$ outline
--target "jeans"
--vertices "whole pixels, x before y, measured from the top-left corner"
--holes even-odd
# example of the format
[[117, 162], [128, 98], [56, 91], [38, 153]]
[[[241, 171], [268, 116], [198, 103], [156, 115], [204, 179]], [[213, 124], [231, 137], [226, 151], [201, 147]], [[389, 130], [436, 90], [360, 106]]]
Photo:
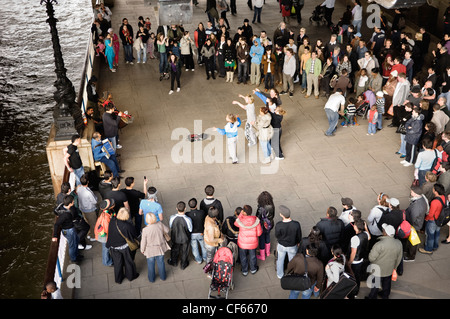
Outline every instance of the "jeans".
[[304, 69], [302, 72], [302, 80], [301, 85], [302, 89], [307, 89], [307, 73]]
[[405, 134], [400, 134], [401, 136], [401, 141], [400, 148], [398, 152], [403, 155], [406, 155], [406, 147]]
[[241, 82], [245, 82], [247, 81], [248, 71], [248, 64], [247, 62], [241, 63], [243, 62], [238, 61], [238, 81]]
[[125, 59], [128, 62], [132, 62], [133, 60], [132, 46], [131, 44], [127, 44], [122, 47], [124, 47]]
[[74, 172], [73, 172], [75, 176], [76, 181], [76, 185], [80, 185], [81, 183], [80, 178], [85, 174], [84, 167], [82, 166], [79, 168], [74, 170]]
[[369, 123], [368, 126], [368, 133], [371, 134], [375, 134], [377, 130], [376, 127], [377, 124], [371, 123]]
[[[256, 271], [257, 263], [256, 253], [256, 249], [243, 249], [239, 248], [239, 255], [241, 263], [241, 268], [243, 273], [248, 273], [249, 266], [251, 271]], [[248, 253], [248, 257], [247, 259], [247, 255]]]
[[137, 50], [137, 62], [140, 63], [141, 61], [141, 52], [143, 56], [142, 62], [147, 62], [147, 43], [144, 43], [143, 46], [145, 46], [141, 49]]
[[267, 72], [264, 76], [265, 89], [269, 90], [273, 88], [274, 88], [274, 77], [272, 73], [271, 72]]
[[164, 255], [159, 255], [161, 256], [156, 256], [148, 258], [147, 257], [148, 278], [149, 282], [155, 282], [156, 273], [155, 270], [155, 263], [156, 263], [161, 280], [166, 280], [166, 273], [164, 259]]
[[108, 137], [108, 139], [111, 143], [114, 150], [118, 149], [117, 148], [117, 137]]
[[426, 239], [424, 247], [425, 250], [431, 252], [436, 249], [437, 249], [439, 245], [440, 229], [433, 220], [428, 220], [430, 221], [426, 221], [425, 229], [426, 235]]
[[296, 255], [298, 250], [298, 246], [296, 246], [286, 247], [279, 244], [277, 246], [277, 255], [276, 268], [277, 276], [280, 280], [283, 277], [284, 273], [284, 263], [286, 254], [288, 254], [288, 259], [289, 261]]
[[215, 253], [217, 249], [217, 247], [215, 246], [211, 246], [205, 243], [204, 243], [206, 254], [206, 263], [208, 263], [212, 260], [213, 260]]
[[300, 292], [302, 293], [302, 299], [310, 299], [311, 296], [314, 292], [314, 296], [317, 297], [319, 296], [320, 291], [315, 292], [314, 289], [314, 288], [316, 284], [314, 281], [314, 284], [308, 289], [304, 291], [297, 291], [293, 290], [291, 290], [289, 297], [289, 299], [298, 299], [298, 297], [300, 294]]
[[108, 167], [112, 172], [114, 177], [118, 177], [119, 175], [119, 165], [117, 161], [117, 159], [115, 155], [111, 155], [109, 159], [104, 156], [98, 160], [101, 162], [108, 166]]
[[381, 131], [382, 127], [382, 116], [384, 115], [379, 112], [378, 114], [377, 129], [380, 129]]
[[271, 156], [271, 146], [270, 141], [261, 141], [260, 139], [260, 146], [263, 152], [264, 157], [266, 158]]
[[[206, 261], [206, 251], [203, 234], [199, 233], [192, 233], [191, 236], [191, 247], [194, 258], [197, 263], [201, 263], [202, 261]], [[201, 250], [202, 255], [201, 256], [199, 252], [199, 248], [200, 246]]]
[[78, 245], [79, 241], [78, 236], [74, 227], [71, 227], [73, 228], [62, 230], [62, 232], [63, 236], [67, 239], [68, 243], [70, 260], [74, 263], [77, 259], [78, 255]]
[[353, 23], [354, 28], [356, 31], [356, 33], [360, 33], [362, 24], [362, 20], [353, 20], [352, 25]]
[[257, 23], [261, 23], [261, 17], [262, 7], [258, 8], [259, 7], [254, 6], [254, 14], [253, 18], [252, 23], [256, 23], [254, 22], [257, 21]]
[[274, 150], [275, 156], [279, 158], [284, 158], [284, 156], [281, 147], [281, 141], [282, 129], [280, 128], [274, 128], [274, 132], [271, 140], [270, 143]]
[[102, 264], [106, 266], [112, 266], [113, 264], [112, 258], [110, 254], [110, 252], [108, 248], [106, 248], [106, 243], [102, 243]]
[[160, 74], [162, 74], [166, 72], [166, 70], [168, 63], [167, 57], [167, 53], [163, 52], [165, 53], [160, 53], [160, 57], [159, 70]]
[[325, 111], [328, 119], [329, 125], [329, 127], [325, 134], [328, 136], [332, 135], [336, 130], [336, 127], [339, 119], [339, 115], [338, 112], [336, 112], [328, 108], [326, 108]]

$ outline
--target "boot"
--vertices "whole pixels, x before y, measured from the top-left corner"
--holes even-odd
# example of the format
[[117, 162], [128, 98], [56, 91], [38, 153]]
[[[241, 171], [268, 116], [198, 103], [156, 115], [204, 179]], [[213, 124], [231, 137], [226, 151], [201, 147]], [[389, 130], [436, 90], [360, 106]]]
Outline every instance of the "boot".
[[270, 257], [270, 248], [271, 244], [270, 243], [266, 243], [265, 246], [265, 250], [267, 258], [269, 255]]
[[260, 255], [255, 256], [257, 257], [257, 259], [264, 261], [266, 256], [265, 255], [265, 251], [264, 249], [260, 249]]
[[226, 82], [229, 82], [230, 80], [230, 72], [227, 72], [226, 75]]
[[234, 72], [230, 72], [230, 82], [233, 82], [234, 76]]

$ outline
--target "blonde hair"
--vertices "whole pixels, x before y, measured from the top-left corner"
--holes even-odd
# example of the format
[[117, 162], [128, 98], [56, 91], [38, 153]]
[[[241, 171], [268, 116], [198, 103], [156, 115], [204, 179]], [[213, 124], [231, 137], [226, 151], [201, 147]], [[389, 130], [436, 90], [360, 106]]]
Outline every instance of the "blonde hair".
[[226, 117], [226, 119], [232, 123], [236, 122], [237, 119], [235, 115], [230, 113], [230, 115], [229, 113]]
[[249, 94], [245, 97], [251, 102], [249, 103], [254, 103], [254, 99], [253, 95]]
[[285, 115], [286, 113], [286, 111], [280, 106], [279, 105], [276, 109], [280, 115]]
[[149, 225], [156, 223], [157, 221], [156, 215], [152, 213], [147, 213], [145, 219], [146, 223]]
[[117, 219], [119, 220], [126, 221], [130, 219], [130, 217], [129, 210], [125, 207], [121, 207], [123, 208], [120, 208], [117, 214]]

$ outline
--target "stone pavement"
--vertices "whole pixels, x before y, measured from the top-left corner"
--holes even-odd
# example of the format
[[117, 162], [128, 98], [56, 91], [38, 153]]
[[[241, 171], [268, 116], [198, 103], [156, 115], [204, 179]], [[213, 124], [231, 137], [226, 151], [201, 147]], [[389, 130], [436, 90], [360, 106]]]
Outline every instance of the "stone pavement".
[[[110, 73], [105, 66], [101, 66], [99, 92], [107, 90], [113, 93], [114, 100], [120, 111], [128, 110], [134, 117], [133, 123], [122, 129], [120, 136], [122, 168], [126, 170], [125, 176], [135, 176], [137, 189], [141, 189], [144, 174], [159, 191], [159, 200], [163, 206], [165, 224], [175, 212], [175, 203], [195, 197], [200, 201], [204, 196], [204, 187], [209, 183], [216, 187], [216, 197], [222, 201], [226, 216], [231, 215], [236, 207], [249, 204], [256, 208], [256, 198], [265, 189], [273, 195], [276, 206], [283, 204], [291, 209], [293, 218], [301, 223], [304, 237], [325, 213], [328, 206], [333, 206], [341, 210], [340, 197], [351, 197], [365, 219], [376, 202], [377, 193], [383, 192], [400, 200], [402, 209], [408, 206], [409, 186], [413, 178], [413, 168], [402, 167], [396, 154], [401, 139], [393, 128], [385, 128], [374, 136], [367, 136], [367, 121], [359, 118], [360, 126], [349, 128], [339, 127], [335, 137], [324, 137], [328, 124], [323, 107], [326, 99], [304, 99], [296, 83], [294, 97], [282, 96], [283, 106], [287, 110], [283, 123], [282, 145], [286, 159], [277, 163], [278, 167], [261, 164], [253, 150], [249, 151], [242, 131], [239, 132], [239, 165], [226, 164], [226, 149], [221, 140], [214, 144], [215, 139], [182, 144], [188, 133], [201, 133], [213, 127], [224, 127], [226, 113], [235, 113], [245, 119], [245, 111], [230, 103], [241, 94], [250, 94], [254, 86], [226, 83], [224, 78], [206, 81], [203, 67], [196, 66], [195, 72], [183, 72], [181, 76], [181, 92], [169, 95], [170, 81], [159, 81], [158, 60], [150, 60], [145, 64], [126, 65], [122, 62], [123, 48], [117, 73]], [[152, 284], [147, 281], [146, 260], [139, 251], [135, 258], [140, 277], [132, 282], [125, 281], [120, 285], [115, 284], [113, 269], [101, 265], [101, 245], [95, 242], [92, 250], [84, 252], [85, 259], [81, 265], [82, 275], [81, 289], [75, 289], [74, 298], [102, 298], [159, 299], [207, 298], [210, 281], [193, 259], [185, 270], [165, 264], [168, 274], [166, 282], [159, 280]], [[414, 263], [405, 263], [405, 272], [392, 286], [391, 298], [450, 298], [450, 277], [447, 270], [450, 259], [450, 248], [443, 246], [431, 256], [418, 254]], [[234, 273], [235, 289], [229, 293], [229, 299], [286, 299], [289, 292], [282, 290], [274, 269], [273, 253], [265, 262], [257, 261], [260, 269], [256, 275], [241, 276], [239, 264]], [[123, 17], [127, 17], [132, 26], [137, 29], [137, 16], [151, 17], [153, 31], [157, 26], [154, 6], [144, 6], [142, 1], [116, 0], [113, 10], [113, 27], [117, 33]], [[270, 38], [281, 19], [277, 1], [267, 0], [262, 12], [262, 24], [253, 24], [254, 34], [266, 29]], [[302, 12], [307, 34], [315, 41], [319, 36], [326, 42], [330, 32], [323, 27], [310, 26], [307, 20], [316, 4], [307, 3]], [[245, 0], [238, 0], [238, 16], [228, 14], [233, 34], [246, 18], [253, 19]], [[194, 24], [184, 26], [192, 35], [199, 21], [206, 23], [205, 0], [201, 0], [199, 5], [194, 8]], [[188, 162], [178, 163], [174, 161], [180, 145], [188, 146], [192, 154], [187, 153]], [[220, 160], [211, 164], [211, 155], [195, 157], [202, 152], [210, 154], [212, 145], [224, 146], [222, 153], [216, 154]], [[333, 16], [335, 21], [342, 15], [344, 6], [338, 2]], [[363, 298], [369, 291], [363, 282], [359, 298]], [[448, 227], [443, 227], [441, 237], [448, 235]], [[299, 28], [295, 22], [291, 26], [297, 34]], [[276, 245], [276, 240], [272, 234], [272, 252]], [[262, 106], [262, 102], [256, 97], [255, 106]], [[267, 174], [262, 174], [267, 167], [273, 169]], [[277, 213], [275, 221], [281, 220]]]

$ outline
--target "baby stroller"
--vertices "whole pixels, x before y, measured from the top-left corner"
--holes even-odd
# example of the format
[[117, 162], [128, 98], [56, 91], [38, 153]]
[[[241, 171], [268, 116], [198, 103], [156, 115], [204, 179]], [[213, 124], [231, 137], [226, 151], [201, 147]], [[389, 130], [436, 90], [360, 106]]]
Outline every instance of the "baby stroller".
[[367, 117], [368, 110], [370, 109], [370, 106], [368, 102], [364, 101], [362, 104], [357, 107], [356, 111], [356, 115], [358, 116], [362, 116], [363, 119]]
[[316, 23], [318, 25], [325, 25], [327, 22], [325, 18], [324, 9], [325, 8], [320, 5], [317, 5], [314, 10], [313, 9], [312, 15], [309, 19], [310, 24]]
[[[212, 277], [209, 290], [208, 299], [214, 298], [215, 299], [227, 299], [229, 290], [231, 290], [234, 288], [233, 279], [233, 273], [234, 267], [235, 257], [233, 253], [234, 247], [231, 245], [235, 245], [232, 241], [228, 245], [220, 248], [216, 252], [213, 261]], [[226, 294], [222, 297], [221, 293]], [[213, 292], [217, 292], [217, 294], [212, 294]]]

